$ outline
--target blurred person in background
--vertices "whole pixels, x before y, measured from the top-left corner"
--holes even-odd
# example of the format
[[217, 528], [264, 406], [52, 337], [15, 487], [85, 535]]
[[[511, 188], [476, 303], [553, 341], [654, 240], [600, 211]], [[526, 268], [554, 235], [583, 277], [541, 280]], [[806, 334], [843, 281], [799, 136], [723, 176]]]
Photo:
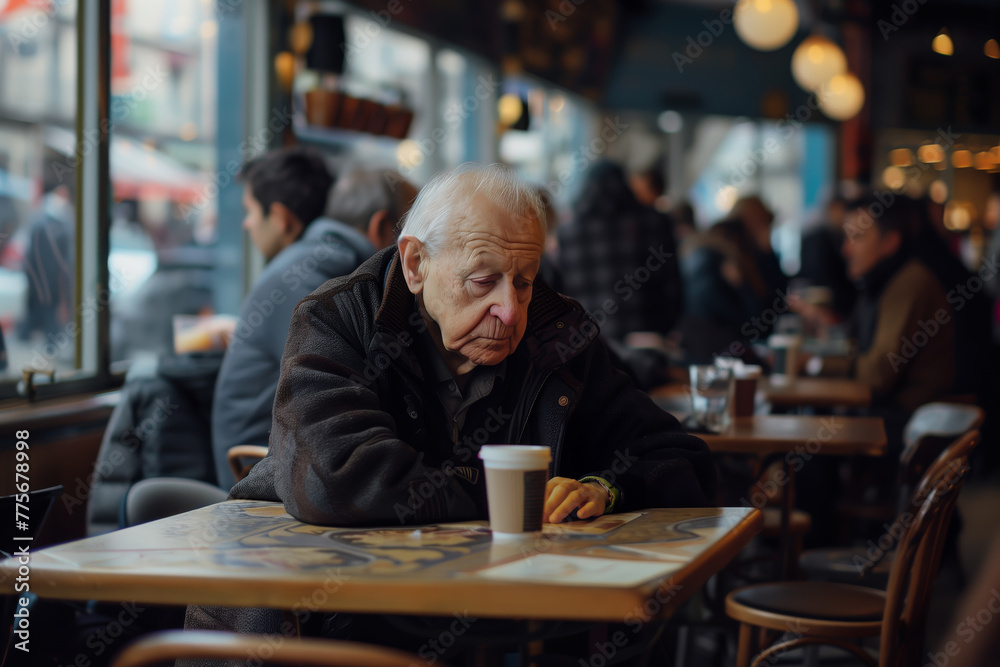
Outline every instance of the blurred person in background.
[[644, 205], [659, 211], [665, 211], [670, 201], [665, 197], [666, 187], [666, 181], [662, 169], [656, 166], [652, 166], [629, 174], [629, 184], [637, 200]]
[[19, 226], [19, 217], [15, 201], [12, 197], [5, 195], [0, 195], [0, 267], [7, 267], [9, 261], [8, 248], [11, 248], [13, 237]]
[[691, 203], [687, 201], [681, 201], [672, 207], [669, 213], [671, 219], [673, 223], [673, 228], [676, 245], [680, 248], [685, 240], [697, 233], [695, 215], [695, 211]]
[[172, 322], [175, 315], [206, 316], [214, 313], [214, 279], [215, 256], [214, 249], [194, 243], [189, 222], [181, 217], [175, 203], [132, 200], [121, 200], [114, 205], [111, 234], [112, 246], [125, 250], [137, 250], [155, 253], [155, 271], [136, 286], [137, 279], [124, 267], [125, 273], [111, 277], [124, 288], [114, 298], [111, 322], [112, 360], [151, 363], [159, 356], [171, 353], [175, 349]]
[[377, 250], [395, 243], [398, 233], [398, 224], [418, 194], [418, 190], [394, 170], [357, 168], [338, 180], [332, 191], [326, 213], [326, 218], [346, 224], [364, 234]]
[[74, 301], [74, 242], [75, 220], [73, 194], [69, 182], [47, 181], [41, 205], [28, 221], [28, 240], [23, 262], [23, 270], [27, 279], [26, 309], [24, 317], [19, 323], [18, 338], [27, 342], [36, 334], [43, 336], [55, 335], [73, 317]]
[[726, 217], [726, 221], [737, 221], [744, 227], [746, 235], [729, 234], [742, 252], [751, 259], [759, 282], [755, 278], [751, 280], [751, 284], [758, 297], [759, 313], [771, 306], [775, 298], [787, 290], [788, 280], [781, 268], [779, 260], [772, 247], [771, 236], [774, 214], [757, 195], [739, 198]]
[[2, 328], [0, 328], [0, 373], [4, 372], [7, 370], [9, 363], [5, 340]]
[[900, 197], [894, 205], [904, 207], [915, 220], [917, 235], [913, 255], [930, 270], [944, 291], [954, 317], [955, 371], [952, 393], [982, 404], [988, 390], [988, 375], [981, 371], [991, 352], [991, 302], [988, 292], [983, 289], [990, 275], [996, 275], [1000, 267], [988, 261], [983, 265], [981, 276], [971, 273], [956, 254], [950, 251], [950, 239], [942, 237], [943, 221], [940, 225], [934, 221], [944, 209], [929, 198], [914, 200]]
[[843, 197], [834, 197], [826, 207], [824, 217], [820, 224], [804, 234], [801, 241], [800, 260], [800, 271], [796, 277], [811, 286], [828, 288], [831, 293], [831, 305], [834, 315], [841, 321], [850, 316], [857, 296], [857, 289], [848, 276], [846, 262], [841, 250], [844, 243], [844, 234], [843, 230], [846, 202]]
[[712, 363], [715, 355], [731, 350], [733, 342], [744, 340], [743, 327], [757, 311], [758, 300], [763, 291], [763, 285], [749, 251], [746, 232], [740, 223], [733, 221], [720, 221], [704, 233], [690, 235], [682, 247], [681, 269], [684, 292], [685, 313], [680, 326], [680, 344], [687, 363]]
[[666, 381], [667, 361], [663, 353], [650, 349], [634, 350], [627, 347], [630, 334], [643, 333], [662, 341], [679, 322], [683, 308], [683, 293], [676, 247], [669, 218], [640, 202], [632, 191], [622, 167], [604, 160], [592, 166], [585, 175], [569, 221], [558, 229], [559, 265], [566, 294], [580, 301], [600, 327], [602, 335], [622, 358], [637, 384], [646, 389]]
[[[857, 352], [848, 359], [827, 358], [809, 362], [808, 369], [815, 374], [849, 374], [869, 385], [873, 393], [873, 407], [900, 414], [904, 420], [919, 406], [952, 394], [955, 372], [955, 337], [954, 314], [941, 283], [920, 257], [918, 223], [913, 207], [901, 200], [885, 207], [875, 195], [867, 195], [848, 204], [844, 228], [846, 237], [843, 247], [849, 275], [858, 287], [859, 295], [850, 323], [850, 330], [857, 343]], [[799, 308], [806, 317], [816, 317], [815, 308]]]
[[606, 315], [598, 320], [604, 337], [621, 342], [631, 332], [654, 332], [666, 337], [679, 320], [683, 307], [683, 296], [675, 244], [669, 223], [665, 217], [642, 203], [635, 197], [620, 166], [607, 161], [594, 164], [586, 174], [579, 195], [574, 203], [571, 220], [558, 229], [559, 261], [567, 294], [579, 300], [588, 312]]
[[[851, 376], [871, 387], [873, 404], [864, 413], [883, 418], [889, 446], [885, 456], [858, 466], [863, 479], [853, 485], [865, 489], [864, 497], [873, 501], [880, 498], [889, 502], [903, 444], [903, 429], [912, 412], [924, 404], [946, 398], [952, 393], [955, 375], [955, 316], [944, 290], [935, 275], [918, 257], [918, 220], [913, 207], [900, 199], [887, 206], [876, 194], [868, 194], [846, 205], [844, 254], [849, 276], [858, 287], [858, 299], [847, 325], [849, 336], [856, 341], [856, 350], [847, 357], [812, 357], [804, 363], [809, 375]], [[835, 517], [829, 498], [838, 494], [841, 483], [836, 461], [804, 467], [797, 479], [797, 503], [812, 515], [813, 528], [806, 538], [807, 547], [826, 546], [834, 533]], [[813, 306], [792, 298], [789, 305], [808, 319], [829, 321], [832, 316], [828, 308]], [[870, 527], [874, 533], [882, 529]]]
[[[228, 490], [235, 482], [226, 457], [230, 447], [242, 444], [267, 445], [282, 355], [295, 305], [329, 279], [349, 274], [377, 250], [395, 243], [398, 224], [416, 195], [416, 189], [396, 172], [385, 170], [354, 170], [331, 190], [334, 181], [321, 155], [311, 149], [296, 147], [274, 151], [243, 166], [245, 220], [243, 226], [268, 263], [245, 300], [217, 379], [212, 414], [212, 443], [220, 486]], [[321, 217], [325, 211], [341, 219]]]

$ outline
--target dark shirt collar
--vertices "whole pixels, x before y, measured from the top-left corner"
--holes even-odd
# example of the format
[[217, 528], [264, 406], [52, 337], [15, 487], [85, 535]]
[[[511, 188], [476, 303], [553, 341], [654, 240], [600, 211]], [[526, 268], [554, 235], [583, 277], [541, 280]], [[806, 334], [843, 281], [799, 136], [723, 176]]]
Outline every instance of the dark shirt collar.
[[872, 296], [878, 296], [890, 280], [907, 262], [910, 258], [910, 253], [900, 249], [892, 256], [881, 261], [857, 281], [858, 290]]

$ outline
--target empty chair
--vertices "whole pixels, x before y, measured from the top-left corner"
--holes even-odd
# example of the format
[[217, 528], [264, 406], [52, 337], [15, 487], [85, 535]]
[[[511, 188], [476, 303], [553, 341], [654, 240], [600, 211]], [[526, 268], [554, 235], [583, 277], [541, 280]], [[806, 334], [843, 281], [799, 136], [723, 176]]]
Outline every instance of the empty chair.
[[274, 635], [240, 634], [225, 632], [188, 630], [153, 633], [131, 644], [115, 657], [112, 667], [135, 667], [197, 659], [250, 661], [255, 664], [272, 663], [334, 667], [427, 667], [432, 664], [415, 655], [397, 650], [352, 642], [323, 639], [299, 638]]
[[[937, 402], [924, 405], [916, 410], [904, 428], [904, 449], [900, 456], [898, 476], [898, 499], [895, 505], [861, 502], [856, 500], [843, 502], [838, 509], [847, 517], [873, 520], [881, 522], [888, 521], [910, 505], [911, 493], [929, 466], [953, 440], [983, 425], [985, 414], [978, 406]], [[845, 547], [807, 550], [799, 559], [799, 569], [810, 579], [858, 583], [860, 575], [855, 564], [859, 558], [864, 559], [867, 547]], [[889, 573], [888, 562], [883, 562], [867, 571], [868, 582], [884, 587]]]
[[196, 480], [181, 478], [150, 478], [138, 482], [130, 488], [124, 500], [122, 522], [123, 527], [136, 525], [196, 509], [226, 500], [228, 493], [217, 486]]
[[[737, 667], [748, 667], [753, 648], [763, 649], [751, 664], [759, 665], [792, 648], [821, 644], [838, 646], [852, 653], [868, 665], [886, 667], [918, 664], [922, 653], [926, 613], [931, 587], [939, 564], [947, 529], [959, 491], [969, 471], [968, 458], [979, 437], [978, 432], [972, 432], [955, 441], [929, 468], [913, 497], [920, 508], [902, 513], [897, 520], [899, 530], [892, 541], [898, 543], [886, 591], [847, 584], [809, 581], [754, 585], [735, 590], [726, 597], [726, 614], [741, 623]], [[862, 648], [845, 640], [881, 636], [878, 663]], [[766, 649], [766, 630], [781, 632], [796, 630], [790, 637]], [[762, 637], [756, 642], [753, 635], [759, 631]]]

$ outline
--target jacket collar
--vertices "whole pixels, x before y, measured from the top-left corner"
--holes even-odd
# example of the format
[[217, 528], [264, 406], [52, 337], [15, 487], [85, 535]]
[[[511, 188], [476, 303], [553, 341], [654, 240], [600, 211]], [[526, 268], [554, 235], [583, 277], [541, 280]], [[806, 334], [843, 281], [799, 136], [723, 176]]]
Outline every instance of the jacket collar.
[[[528, 308], [528, 325], [519, 347], [525, 348], [532, 363], [541, 368], [555, 368], [583, 351], [598, 334], [600, 330], [579, 303], [556, 292], [540, 278], [536, 278], [533, 287], [532, 299]], [[422, 324], [414, 305], [414, 299], [405, 281], [398, 252], [392, 247], [377, 253], [379, 272], [384, 278], [383, 298], [374, 319], [378, 330], [398, 338], [400, 333], [407, 332], [411, 341]]]
[[319, 241], [329, 236], [334, 236], [342, 243], [349, 246], [361, 257], [369, 257], [376, 253], [376, 248], [368, 238], [358, 230], [344, 223], [328, 218], [322, 217], [315, 220], [306, 227], [298, 241], [313, 242]]

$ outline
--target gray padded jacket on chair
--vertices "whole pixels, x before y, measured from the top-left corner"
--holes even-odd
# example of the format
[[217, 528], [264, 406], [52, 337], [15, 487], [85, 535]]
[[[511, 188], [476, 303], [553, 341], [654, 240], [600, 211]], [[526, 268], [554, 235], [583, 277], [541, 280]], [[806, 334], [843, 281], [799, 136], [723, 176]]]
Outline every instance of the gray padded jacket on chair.
[[222, 360], [221, 351], [162, 356], [153, 363], [133, 365], [126, 380], [119, 403], [113, 412], [104, 435], [90, 487], [67, 490], [79, 502], [89, 494], [87, 523], [89, 536], [118, 528], [122, 503], [129, 488], [138, 481], [153, 477], [179, 477], [217, 483], [211, 444], [211, 410], [215, 382]]

